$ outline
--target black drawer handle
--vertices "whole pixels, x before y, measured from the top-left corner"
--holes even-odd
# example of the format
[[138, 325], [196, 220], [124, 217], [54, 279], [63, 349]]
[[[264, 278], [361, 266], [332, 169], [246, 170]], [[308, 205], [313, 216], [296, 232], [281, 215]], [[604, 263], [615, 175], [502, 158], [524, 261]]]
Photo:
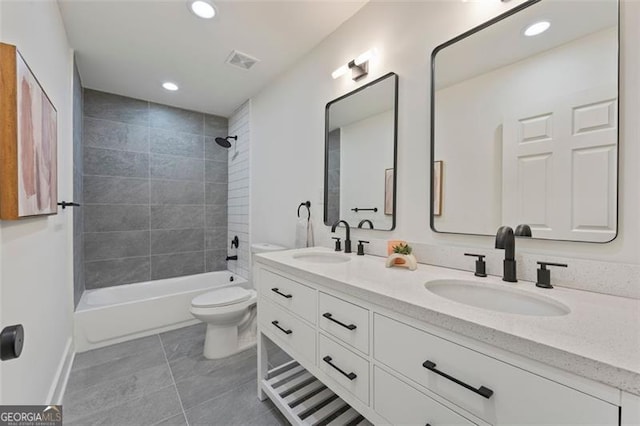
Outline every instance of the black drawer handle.
[[327, 312], [322, 315], [326, 318], [341, 326], [350, 330], [354, 330], [358, 327], [357, 326], [353, 324], [348, 325], [344, 323], [333, 318], [331, 313]]
[[328, 364], [339, 372], [350, 380], [353, 380], [357, 378], [356, 374], [352, 372], [351, 373], [347, 373], [343, 370], [331, 362], [332, 361], [332, 357], [328, 356], [326, 356], [322, 359]]
[[475, 388], [445, 373], [436, 369], [436, 363], [428, 360], [423, 363], [423, 367], [465, 388], [472, 391], [477, 394], [482, 396], [488, 399], [492, 396], [494, 392], [490, 389], [484, 386], [480, 386], [480, 388]]
[[280, 292], [278, 288], [272, 288], [271, 290], [276, 293], [286, 298], [292, 298], [292, 295], [290, 294], [285, 294], [281, 292]]
[[279, 321], [275, 320], [277, 321], [272, 321], [272, 324], [287, 335], [292, 334], [292, 330], [287, 330], [283, 328], [279, 325]]

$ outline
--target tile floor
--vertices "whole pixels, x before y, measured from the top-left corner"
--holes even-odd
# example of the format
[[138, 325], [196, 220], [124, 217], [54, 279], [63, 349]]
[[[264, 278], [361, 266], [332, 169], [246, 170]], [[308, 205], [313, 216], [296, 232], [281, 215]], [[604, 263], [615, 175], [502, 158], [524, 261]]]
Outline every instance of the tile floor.
[[[205, 329], [204, 324], [192, 326], [115, 345], [79, 354], [75, 358], [64, 399], [63, 411], [66, 425], [88, 426], [93, 425], [177, 425], [218, 425], [222, 426], [243, 425], [278, 426], [289, 424], [269, 400], [262, 402], [257, 400], [256, 369], [256, 347], [222, 360], [207, 360], [202, 354]], [[286, 361], [286, 355], [277, 352], [271, 359]]]

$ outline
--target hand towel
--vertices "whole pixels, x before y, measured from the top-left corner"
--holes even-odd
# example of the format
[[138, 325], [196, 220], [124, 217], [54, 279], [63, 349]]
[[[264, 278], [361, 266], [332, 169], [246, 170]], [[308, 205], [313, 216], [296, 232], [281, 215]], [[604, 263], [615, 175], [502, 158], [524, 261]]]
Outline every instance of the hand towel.
[[304, 217], [299, 217], [296, 224], [295, 248], [303, 248], [307, 247], [308, 229], [308, 219]]
[[313, 228], [312, 222], [310, 218], [307, 221], [306, 243], [306, 247], [314, 247], [315, 245], [314, 241]]

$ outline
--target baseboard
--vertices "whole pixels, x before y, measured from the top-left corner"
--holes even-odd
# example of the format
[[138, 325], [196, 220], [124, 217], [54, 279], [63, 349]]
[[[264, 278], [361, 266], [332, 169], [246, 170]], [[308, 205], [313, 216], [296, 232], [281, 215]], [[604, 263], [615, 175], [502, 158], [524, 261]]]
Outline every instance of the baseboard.
[[75, 355], [75, 352], [72, 345], [73, 341], [71, 337], [69, 337], [62, 357], [53, 382], [50, 389], [47, 400], [51, 404], [57, 405], [62, 404], [63, 399]]

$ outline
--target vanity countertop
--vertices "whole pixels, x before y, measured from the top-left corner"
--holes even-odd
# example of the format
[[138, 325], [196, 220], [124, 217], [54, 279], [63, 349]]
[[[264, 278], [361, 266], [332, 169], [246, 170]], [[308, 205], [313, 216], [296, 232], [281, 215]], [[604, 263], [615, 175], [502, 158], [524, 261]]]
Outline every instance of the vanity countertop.
[[[338, 291], [442, 328], [576, 374], [640, 395], [640, 300], [619, 297], [558, 287], [550, 290], [537, 288], [532, 282], [505, 283], [498, 277], [476, 278], [473, 273], [422, 264], [414, 272], [403, 268], [385, 268], [385, 258], [368, 255], [363, 256], [352, 255], [350, 262], [327, 264], [312, 263], [296, 259], [291, 255], [305, 251], [333, 253], [328, 248], [312, 248], [275, 252], [257, 255], [255, 260], [264, 265], [274, 267]], [[470, 306], [445, 299], [426, 290], [424, 284], [435, 279], [454, 279], [496, 284], [551, 298], [568, 306], [572, 311], [567, 315], [545, 317], [503, 313]]]

